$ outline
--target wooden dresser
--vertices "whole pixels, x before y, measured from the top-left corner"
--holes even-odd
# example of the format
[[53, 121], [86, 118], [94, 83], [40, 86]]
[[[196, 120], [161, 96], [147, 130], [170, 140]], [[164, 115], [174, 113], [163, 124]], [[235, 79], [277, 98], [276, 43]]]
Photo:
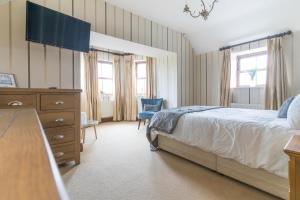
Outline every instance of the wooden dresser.
[[16, 88], [12, 89], [6, 88], [0, 88], [0, 109], [27, 108], [32, 108], [36, 109], [40, 120], [43, 127], [57, 163], [59, 164], [70, 161], [75, 161], [76, 165], [80, 163], [80, 94], [81, 90], [51, 89], [22, 89]]
[[1, 193], [0, 199], [11, 200], [21, 199], [24, 200], [68, 200], [69, 198], [51, 150], [48, 142], [35, 109], [0, 109], [0, 195]]
[[292, 200], [300, 200], [300, 135], [296, 135], [292, 137], [284, 149], [285, 153], [288, 154], [289, 158], [290, 158], [289, 163], [289, 183], [290, 187], [289, 192], [289, 199]]

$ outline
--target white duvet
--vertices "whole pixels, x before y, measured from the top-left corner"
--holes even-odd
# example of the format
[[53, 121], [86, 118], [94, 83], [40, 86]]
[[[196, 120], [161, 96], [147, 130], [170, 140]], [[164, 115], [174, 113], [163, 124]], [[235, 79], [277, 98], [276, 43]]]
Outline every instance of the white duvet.
[[195, 146], [205, 151], [210, 152], [222, 157], [233, 159], [244, 165], [254, 168], [261, 168], [276, 175], [287, 178], [288, 176], [288, 156], [284, 154], [283, 149], [285, 145], [293, 134], [297, 134], [297, 131], [290, 129], [287, 120], [277, 118], [277, 111], [256, 110], [225, 108], [186, 114], [180, 118], [176, 128], [172, 134], [159, 133], [177, 140], [189, 145]]

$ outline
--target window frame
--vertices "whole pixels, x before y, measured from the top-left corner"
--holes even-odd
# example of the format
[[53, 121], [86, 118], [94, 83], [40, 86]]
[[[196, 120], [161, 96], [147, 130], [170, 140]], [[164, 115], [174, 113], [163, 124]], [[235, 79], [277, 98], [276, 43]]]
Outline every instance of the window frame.
[[[102, 80], [110, 80], [112, 81], [112, 85], [114, 80], [113, 71], [113, 62], [101, 60], [99, 60], [98, 63], [99, 65], [100, 63], [100, 66], [98, 65], [98, 70], [101, 70], [99, 69], [101, 66], [101, 64], [110, 64], [112, 68], [112, 77], [110, 78], [98, 76], [98, 82]], [[104, 93], [104, 91], [102, 91], [105, 96], [113, 96], [113, 90], [112, 88], [112, 93]], [[99, 87], [99, 91], [101, 92], [101, 90]]]
[[146, 89], [147, 91], [147, 72], [145, 77], [138, 77], [138, 66], [139, 64], [143, 64], [147, 65], [147, 62], [145, 61], [137, 61], [135, 62], [136, 68], [135, 66], [136, 70], [136, 83], [138, 83], [138, 80], [145, 80], [146, 84], [145, 92], [144, 94], [138, 93], [138, 87], [136, 84], [136, 95], [139, 96], [145, 96], [147, 92]]
[[[245, 85], [241, 86], [240, 83], [240, 74], [243, 73], [252, 71], [250, 70], [240, 70], [241, 66], [240, 65], [241, 60], [247, 58], [255, 57], [265, 55], [267, 56], [267, 51], [265, 50], [257, 52], [241, 55], [237, 56], [237, 65], [236, 82], [236, 87], [239, 88], [247, 88], [252, 86], [250, 85]], [[255, 71], [267, 71], [267, 65], [265, 69], [258, 69]], [[256, 84], [255, 87], [264, 87], [265, 85], [266, 84], [262, 84], [260, 85]]]

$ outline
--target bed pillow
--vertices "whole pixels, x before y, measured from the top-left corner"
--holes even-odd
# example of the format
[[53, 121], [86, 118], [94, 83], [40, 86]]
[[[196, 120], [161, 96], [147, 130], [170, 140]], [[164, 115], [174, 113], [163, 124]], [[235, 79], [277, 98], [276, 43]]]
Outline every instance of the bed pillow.
[[144, 111], [149, 111], [156, 112], [160, 111], [160, 105], [155, 105], [145, 104], [144, 107]]
[[291, 103], [292, 103], [295, 97], [291, 97], [287, 99], [283, 104], [279, 110], [278, 114], [278, 118], [287, 118], [287, 113]]
[[300, 130], [300, 95], [297, 95], [291, 104], [288, 110], [287, 117], [288, 122], [291, 128], [294, 129]]

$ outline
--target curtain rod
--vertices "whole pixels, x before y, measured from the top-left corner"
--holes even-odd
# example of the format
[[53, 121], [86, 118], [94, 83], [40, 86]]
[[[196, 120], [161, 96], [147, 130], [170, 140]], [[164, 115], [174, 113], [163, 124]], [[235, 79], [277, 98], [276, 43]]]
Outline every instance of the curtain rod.
[[291, 35], [292, 33], [292, 31], [289, 31], [285, 32], [278, 34], [273, 35], [261, 38], [250, 41], [237, 44], [223, 47], [219, 49], [220, 51], [233, 48], [233, 47], [240, 46], [242, 45], [251, 43], [260, 41], [264, 40], [269, 39], [280, 37], [282, 37], [286, 35]]
[[122, 54], [120, 53], [116, 53], [108, 51], [96, 49], [94, 48], [90, 48], [90, 51], [96, 51], [100, 52], [107, 53], [119, 56], [127, 56], [132, 55], [134, 54], [126, 53]]

